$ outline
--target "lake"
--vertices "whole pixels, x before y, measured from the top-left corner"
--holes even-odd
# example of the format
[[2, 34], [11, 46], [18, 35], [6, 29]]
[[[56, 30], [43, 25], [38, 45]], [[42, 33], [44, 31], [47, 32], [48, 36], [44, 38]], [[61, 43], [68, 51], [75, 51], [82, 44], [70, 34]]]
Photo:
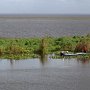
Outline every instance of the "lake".
[[36, 58], [34, 59], [27, 59], [17, 60], [1, 59], [0, 62], [0, 90], [90, 90], [90, 65], [89, 60], [84, 60], [86, 59], [80, 60], [76, 58], [70, 58], [54, 59], [50, 58], [43, 62], [40, 59]]
[[0, 16], [0, 37], [12, 37], [16, 38], [21, 37], [40, 37], [47, 36], [58, 37], [65, 36], [80, 35], [85, 35], [89, 33], [90, 33], [90, 16], [55, 16], [57, 17], [53, 16], [52, 17], [50, 16], [45, 16], [47, 17], [43, 16], [44, 17], [40, 16], [35, 17], [37, 16], [32, 17], [34, 16], [15, 16], [17, 17], [13, 16]]
[[[82, 60], [77, 58], [70, 58], [54, 59], [50, 58], [46, 59], [42, 59], [42, 56], [41, 59], [37, 58], [31, 59], [23, 59], [19, 60], [9, 59], [0, 59], [0, 90], [90, 90], [90, 64], [89, 60], [83, 59]], [[77, 35], [85, 35], [89, 33], [90, 33], [90, 16], [68, 16], [62, 17], [64, 16], [58, 16], [54, 17], [52, 16], [46, 17], [38, 16], [40, 17], [33, 16], [35, 17], [25, 16], [0, 16], [0, 37], [4, 37], [8, 38], [8, 37], [12, 38], [16, 38], [36, 37], [50, 36], [55, 37], [68, 36]]]

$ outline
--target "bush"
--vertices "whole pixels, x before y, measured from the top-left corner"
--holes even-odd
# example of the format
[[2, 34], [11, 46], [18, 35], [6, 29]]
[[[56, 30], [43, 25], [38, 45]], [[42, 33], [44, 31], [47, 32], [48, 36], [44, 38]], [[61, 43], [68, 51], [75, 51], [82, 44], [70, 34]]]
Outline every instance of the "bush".
[[80, 42], [76, 45], [75, 52], [89, 52], [90, 50], [90, 40], [86, 39], [82, 40], [80, 41], [82, 42]]

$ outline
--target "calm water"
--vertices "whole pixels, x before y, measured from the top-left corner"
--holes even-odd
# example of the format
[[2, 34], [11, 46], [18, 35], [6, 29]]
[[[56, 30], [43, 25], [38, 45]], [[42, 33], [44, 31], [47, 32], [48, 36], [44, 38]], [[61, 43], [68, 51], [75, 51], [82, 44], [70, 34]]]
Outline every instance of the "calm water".
[[[90, 64], [88, 60], [83, 59], [82, 61], [78, 59], [78, 60], [74, 58], [70, 59], [69, 58], [67, 59], [46, 59], [48, 60], [43, 59], [43, 61], [39, 59], [35, 59], [19, 60], [13, 60], [1, 59], [0, 62], [0, 90], [90, 90]], [[65, 35], [85, 35], [88, 33], [90, 33], [90, 17], [87, 18], [89, 19], [75, 18], [65, 18], [67, 19], [61, 18], [29, 18], [1, 18], [0, 16], [0, 37], [32, 37], [36, 36], [37, 37], [41, 37], [45, 35], [53, 36], [57, 37]]]
[[42, 63], [39, 59], [35, 59], [19, 60], [6, 60], [8, 59], [2, 60], [1, 58], [0, 63], [0, 90], [90, 90], [90, 65], [89, 61], [82, 61], [75, 59], [71, 59], [67, 58], [69, 59], [49, 59], [46, 61]]
[[84, 19], [79, 16], [78, 18], [70, 18], [70, 17], [65, 19], [60, 17], [54, 18], [56, 17], [49, 18], [45, 17], [47, 18], [42, 17], [44, 18], [37, 18], [39, 17], [35, 18], [30, 17], [26, 18], [1, 18], [0, 16], [0, 37], [32, 37], [36, 36], [37, 37], [41, 37], [46, 35], [58, 37], [68, 35], [85, 35], [89, 33], [90, 33], [90, 15], [88, 18], [84, 18]]

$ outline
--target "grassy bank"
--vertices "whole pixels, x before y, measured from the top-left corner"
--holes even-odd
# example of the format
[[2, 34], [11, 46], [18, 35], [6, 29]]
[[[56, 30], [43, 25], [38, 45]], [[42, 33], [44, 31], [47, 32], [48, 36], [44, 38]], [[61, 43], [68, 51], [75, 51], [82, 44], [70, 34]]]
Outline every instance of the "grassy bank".
[[[36, 53], [37, 54], [41, 52], [41, 53], [50, 54], [48, 53], [53, 53], [53, 52], [57, 54], [59, 54], [61, 50], [62, 51], [70, 51], [74, 52], [75, 50], [77, 51], [81, 51], [79, 50], [78, 49], [82, 44], [83, 46], [83, 43], [86, 43], [85, 46], [87, 43], [86, 44], [87, 41], [90, 42], [90, 35], [86, 35], [88, 36], [74, 36], [64, 37], [56, 38], [52, 37], [36, 38], [12, 38], [14, 39], [10, 38], [0, 38], [0, 54], [25, 54], [23, 53], [27, 54], [25, 53], [34, 54]], [[90, 51], [90, 47], [89, 49], [88, 47], [88, 52]], [[76, 47], [77, 47], [78, 47], [77, 50]], [[81, 44], [80, 46], [78, 45]], [[89, 47], [89, 45], [87, 46]]]

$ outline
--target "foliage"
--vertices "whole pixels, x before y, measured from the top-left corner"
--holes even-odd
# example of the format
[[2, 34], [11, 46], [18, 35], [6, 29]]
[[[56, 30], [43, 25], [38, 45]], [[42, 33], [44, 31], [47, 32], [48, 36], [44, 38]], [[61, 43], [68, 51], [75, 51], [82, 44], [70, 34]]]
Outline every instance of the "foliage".
[[[73, 50], [78, 51], [82, 51], [80, 50], [75, 49], [78, 47], [80, 49], [82, 45], [85, 46], [87, 45], [88, 48], [90, 45], [90, 36], [89, 34], [85, 36], [73, 36], [57, 37], [51, 37], [35, 38], [0, 38], [0, 54], [18, 54], [27, 53], [32, 54], [39, 53], [37, 54], [41, 53], [46, 54], [55, 52], [53, 53], [59, 53], [59, 52], [64, 50], [65, 51], [75, 51]], [[90, 49], [87, 50], [90, 51]]]
[[84, 37], [86, 38], [81, 39], [81, 40], [76, 46], [75, 51], [78, 52], [90, 52], [90, 38]]

